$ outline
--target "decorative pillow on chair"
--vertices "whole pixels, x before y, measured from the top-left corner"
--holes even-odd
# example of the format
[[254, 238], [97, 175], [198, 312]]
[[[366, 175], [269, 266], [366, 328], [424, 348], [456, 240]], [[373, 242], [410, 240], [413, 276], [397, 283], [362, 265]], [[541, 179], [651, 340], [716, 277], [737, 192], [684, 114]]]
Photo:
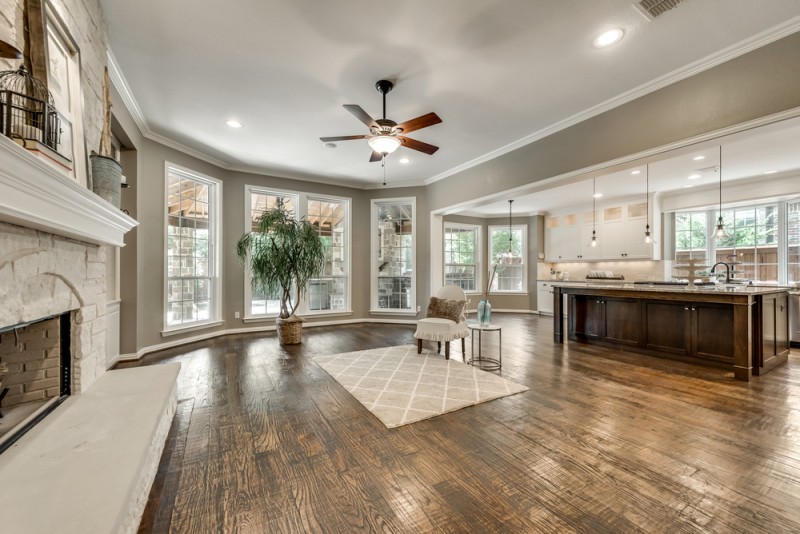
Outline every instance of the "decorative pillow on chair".
[[442, 299], [435, 297], [431, 297], [427, 310], [426, 318], [436, 318], [449, 319], [456, 323], [459, 323], [465, 320], [463, 312], [466, 304], [465, 300], [454, 300]]

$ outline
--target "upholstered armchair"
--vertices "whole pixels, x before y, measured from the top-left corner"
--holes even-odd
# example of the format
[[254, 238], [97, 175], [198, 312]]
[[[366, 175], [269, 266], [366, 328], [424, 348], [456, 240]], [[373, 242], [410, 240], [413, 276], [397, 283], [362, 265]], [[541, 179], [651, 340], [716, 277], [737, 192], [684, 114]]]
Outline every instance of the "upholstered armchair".
[[417, 339], [418, 354], [421, 353], [423, 340], [437, 341], [437, 353], [441, 352], [441, 343], [445, 342], [445, 358], [449, 360], [450, 352], [450, 341], [461, 338], [462, 355], [465, 354], [465, 339], [468, 333], [466, 318], [466, 295], [461, 287], [454, 285], [446, 285], [440, 289], [429, 305], [426, 318], [418, 320], [417, 329], [413, 336]]

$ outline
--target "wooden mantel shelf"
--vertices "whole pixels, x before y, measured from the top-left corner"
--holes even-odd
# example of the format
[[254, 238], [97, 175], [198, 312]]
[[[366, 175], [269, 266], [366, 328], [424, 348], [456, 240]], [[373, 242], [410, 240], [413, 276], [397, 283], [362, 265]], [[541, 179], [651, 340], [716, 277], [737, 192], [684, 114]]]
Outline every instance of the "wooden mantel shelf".
[[124, 246], [124, 235], [136, 226], [138, 222], [79, 184], [75, 180], [30, 154], [24, 149], [4, 136], [0, 136], [0, 221], [35, 229], [97, 245]]

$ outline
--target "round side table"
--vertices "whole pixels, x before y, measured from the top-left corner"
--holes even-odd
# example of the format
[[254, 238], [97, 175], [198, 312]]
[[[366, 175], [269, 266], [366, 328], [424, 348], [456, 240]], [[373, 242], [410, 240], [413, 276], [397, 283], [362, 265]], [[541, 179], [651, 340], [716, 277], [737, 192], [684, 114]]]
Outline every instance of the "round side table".
[[[502, 365], [502, 327], [492, 324], [484, 326], [475, 323], [466, 325], [471, 332], [471, 357], [466, 363], [487, 371], [493, 371], [500, 370]], [[499, 349], [497, 358], [482, 357], [482, 334], [484, 331], [493, 332], [497, 332], [499, 337]], [[475, 358], [474, 351], [474, 335], [477, 330], [479, 338], [478, 345], [479, 350], [477, 359]]]

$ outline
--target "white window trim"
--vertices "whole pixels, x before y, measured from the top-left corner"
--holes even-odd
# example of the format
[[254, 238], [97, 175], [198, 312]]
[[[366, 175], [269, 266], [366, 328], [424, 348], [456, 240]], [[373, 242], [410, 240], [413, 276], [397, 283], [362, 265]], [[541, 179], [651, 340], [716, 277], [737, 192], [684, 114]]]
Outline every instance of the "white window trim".
[[[295, 198], [296, 207], [295, 212], [295, 218], [300, 219], [307, 216], [309, 200], [333, 201], [346, 203], [347, 207], [346, 221], [347, 227], [346, 235], [347, 241], [347, 276], [346, 289], [347, 304], [345, 309], [325, 311], [324, 310], [314, 311], [309, 310], [307, 303], [308, 293], [306, 292], [296, 311], [296, 315], [303, 317], [326, 317], [348, 315], [352, 315], [352, 224], [352, 198], [283, 189], [277, 189], [247, 184], [244, 189], [244, 232], [251, 232], [251, 197], [253, 193], [280, 196], [290, 196]], [[248, 268], [244, 265], [244, 311], [243, 318], [244, 322], [255, 322], [277, 318], [279, 314], [263, 314], [255, 315], [251, 313], [252, 307], [252, 292], [251, 279]]]
[[[528, 255], [527, 224], [512, 224], [510, 229], [521, 229], [522, 234], [521, 237], [522, 274], [522, 286], [523, 290], [505, 290], [493, 290], [489, 287], [489, 295], [526, 295], [529, 293], [524, 289], [528, 287], [528, 270], [529, 268], [527, 255]], [[499, 225], [489, 225], [487, 231], [487, 255], [488, 265], [493, 265], [493, 258], [489, 258], [492, 248], [492, 238], [493, 230], [497, 229], [502, 230], [507, 230], [510, 226], [501, 224]]]
[[[417, 210], [416, 197], [395, 197], [393, 198], [380, 198], [371, 200], [370, 219], [370, 297], [370, 314], [383, 315], [404, 315], [417, 316], [417, 300], [416, 296], [417, 290]], [[378, 308], [378, 290], [377, 285], [378, 279], [377, 264], [375, 260], [378, 256], [378, 249], [380, 245], [378, 241], [377, 214], [377, 206], [383, 204], [399, 204], [401, 203], [412, 204], [412, 251], [410, 309]]]
[[449, 228], [472, 230], [476, 231], [475, 256], [476, 282], [476, 290], [464, 292], [469, 295], [482, 294], [485, 273], [483, 266], [482, 225], [478, 225], [445, 221], [443, 226], [442, 243], [442, 285], [446, 284], [446, 249], [445, 244], [447, 232]]
[[[163, 328], [161, 334], [163, 338], [177, 333], [219, 326], [223, 321], [221, 314], [222, 288], [222, 265], [219, 251], [221, 247], [222, 227], [222, 181], [218, 179], [165, 160], [164, 167], [164, 195], [162, 203], [162, 210], [163, 244], [162, 248], [163, 260], [162, 268], [163, 274], [162, 320]], [[167, 324], [168, 286], [168, 216], [167, 205], [169, 193], [169, 181], [168, 176], [171, 169], [192, 178], [207, 182], [214, 187], [209, 199], [209, 208], [214, 210], [215, 215], [210, 234], [214, 238], [209, 244], [211, 259], [209, 266], [212, 271], [212, 300], [210, 308], [211, 316], [209, 320], [201, 322], [195, 322], [172, 326]]]

